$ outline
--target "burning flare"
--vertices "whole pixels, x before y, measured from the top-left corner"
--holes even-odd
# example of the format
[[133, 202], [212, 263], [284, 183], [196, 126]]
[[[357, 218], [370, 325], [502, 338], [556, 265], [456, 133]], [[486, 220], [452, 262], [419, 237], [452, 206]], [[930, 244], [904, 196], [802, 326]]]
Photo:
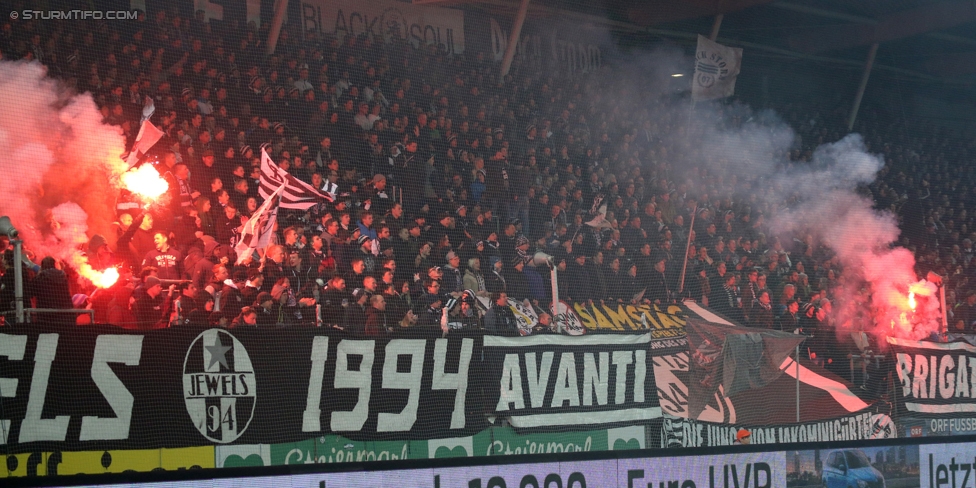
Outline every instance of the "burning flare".
[[117, 268], [111, 267], [103, 271], [94, 270], [86, 261], [77, 268], [80, 275], [92, 282], [97, 288], [109, 288], [116, 283], [120, 276]]
[[168, 190], [168, 184], [157, 172], [151, 165], [144, 164], [137, 169], [129, 171], [121, 175], [121, 180], [126, 189], [133, 193], [150, 200], [155, 200]]
[[917, 304], [915, 297], [915, 293], [910, 291], [908, 297], [908, 305], [913, 312], [916, 310]]

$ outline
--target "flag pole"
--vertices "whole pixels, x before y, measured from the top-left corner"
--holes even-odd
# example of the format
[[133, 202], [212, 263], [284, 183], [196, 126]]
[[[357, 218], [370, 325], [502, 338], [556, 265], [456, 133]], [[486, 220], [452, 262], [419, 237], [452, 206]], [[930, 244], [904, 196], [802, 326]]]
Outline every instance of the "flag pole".
[[685, 281], [686, 272], [688, 260], [688, 250], [690, 249], [690, 245], [693, 228], [697, 212], [697, 202], [693, 210], [688, 232], [688, 236], [684, 250], [684, 257], [681, 275], [679, 285], [679, 295], [683, 293], [683, 289]]
[[799, 361], [800, 357], [800, 347], [797, 343], [796, 350], [796, 422], [799, 423], [800, 421], [800, 365]]

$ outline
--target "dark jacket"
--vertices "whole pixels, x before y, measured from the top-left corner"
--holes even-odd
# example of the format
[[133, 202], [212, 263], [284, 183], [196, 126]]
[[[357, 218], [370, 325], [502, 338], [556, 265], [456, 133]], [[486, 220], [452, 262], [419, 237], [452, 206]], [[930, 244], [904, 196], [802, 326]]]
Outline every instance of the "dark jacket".
[[386, 335], [388, 325], [386, 312], [377, 309], [372, 306], [368, 306], [365, 311], [365, 324], [364, 333], [368, 336], [379, 336]]
[[491, 335], [510, 336], [521, 336], [514, 314], [509, 306], [500, 306], [495, 303], [486, 313], [483, 319], [486, 333]]

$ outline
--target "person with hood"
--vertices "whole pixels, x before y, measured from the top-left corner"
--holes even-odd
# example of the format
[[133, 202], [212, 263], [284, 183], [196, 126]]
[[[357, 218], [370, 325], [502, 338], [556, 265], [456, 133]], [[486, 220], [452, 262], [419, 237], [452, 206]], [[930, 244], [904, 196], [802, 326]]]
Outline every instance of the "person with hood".
[[87, 255], [89, 264], [93, 269], [101, 271], [113, 266], [117, 264], [115, 256], [104, 237], [98, 234], [94, 234], [89, 242]]
[[468, 265], [462, 278], [462, 285], [465, 290], [472, 290], [478, 296], [486, 297], [489, 295], [485, 278], [481, 273], [480, 264], [481, 260], [477, 257], [468, 258]]
[[[230, 250], [229, 246], [218, 244], [216, 240], [209, 236], [205, 236], [202, 240], [204, 245], [201, 257], [192, 264], [192, 268], [185, 268], [189, 279], [201, 289], [213, 280], [213, 269], [215, 265], [227, 265], [229, 262], [229, 256]], [[189, 264], [185, 259], [184, 264]]]
[[507, 285], [505, 277], [503, 273], [503, 265], [500, 257], [496, 256], [492, 256], [490, 259], [491, 263], [491, 272], [486, 275], [485, 279], [486, 291], [489, 293], [496, 293], [506, 291]]

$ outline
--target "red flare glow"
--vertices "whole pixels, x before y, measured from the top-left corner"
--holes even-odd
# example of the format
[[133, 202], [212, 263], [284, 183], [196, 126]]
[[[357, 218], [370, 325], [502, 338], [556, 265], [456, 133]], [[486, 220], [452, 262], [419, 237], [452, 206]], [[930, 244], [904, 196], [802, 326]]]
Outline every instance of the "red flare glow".
[[168, 190], [168, 184], [156, 171], [152, 166], [145, 164], [136, 169], [129, 171], [121, 175], [121, 180], [126, 189], [132, 192], [150, 200], [155, 200]]
[[87, 257], [77, 253], [72, 258], [73, 266], [81, 276], [89, 281], [95, 286], [99, 288], [109, 288], [117, 282], [120, 276], [118, 269], [114, 267], [110, 267], [102, 271], [96, 270], [87, 262]]
[[910, 309], [914, 312], [916, 310], [917, 304], [915, 297], [915, 293], [913, 292], [909, 292], [908, 299], [908, 305]]

